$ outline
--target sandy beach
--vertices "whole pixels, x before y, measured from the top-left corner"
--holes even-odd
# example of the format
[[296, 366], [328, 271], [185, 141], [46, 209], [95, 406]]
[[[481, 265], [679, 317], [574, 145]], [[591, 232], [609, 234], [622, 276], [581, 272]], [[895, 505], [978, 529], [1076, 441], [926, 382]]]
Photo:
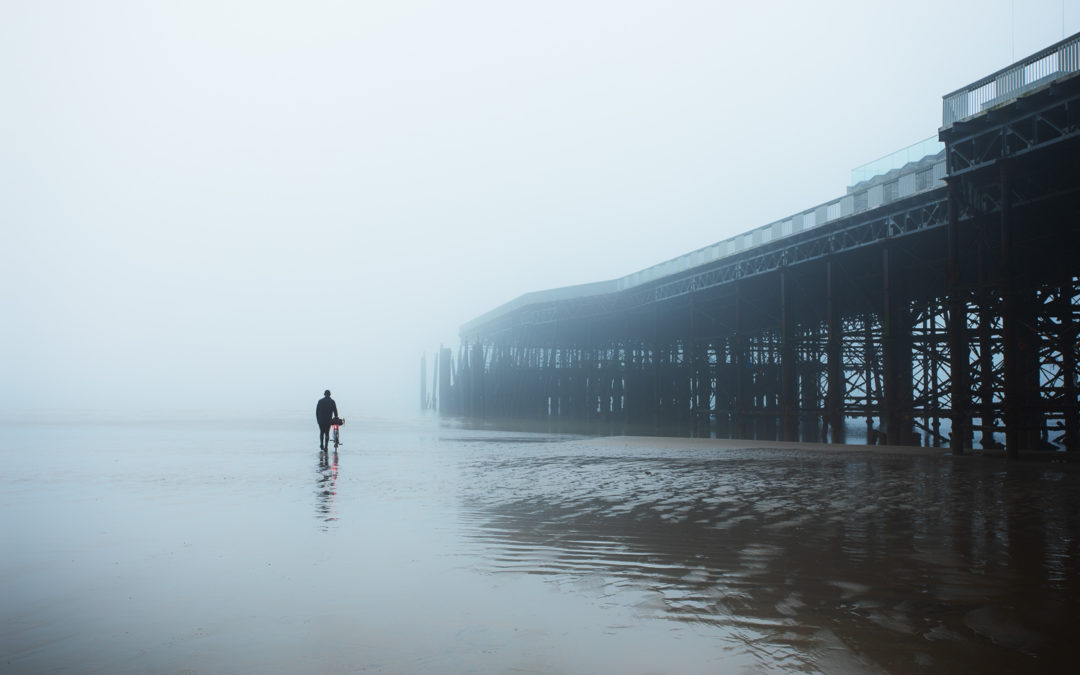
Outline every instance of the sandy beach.
[[1076, 502], [1080, 479], [1074, 465], [954, 459], [941, 449], [901, 449], [651, 438], [593, 438], [472, 430], [421, 420], [402, 422], [351, 419], [338, 452], [319, 455], [314, 424], [264, 420], [241, 425], [194, 422], [56, 425], [47, 429], [12, 423], [0, 428], [2, 533], [6, 551], [0, 566], [0, 663], [4, 672], [380, 672], [699, 673], [730, 672], [1051, 672], [1069, 659], [1070, 626], [1079, 606]]

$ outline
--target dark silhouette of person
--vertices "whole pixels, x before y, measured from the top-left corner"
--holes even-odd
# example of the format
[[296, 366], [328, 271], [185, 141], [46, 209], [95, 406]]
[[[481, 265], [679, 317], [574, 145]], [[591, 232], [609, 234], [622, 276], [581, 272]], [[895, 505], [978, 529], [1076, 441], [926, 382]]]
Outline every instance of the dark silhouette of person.
[[325, 390], [323, 398], [318, 401], [316, 408], [316, 417], [320, 432], [320, 450], [327, 450], [329, 442], [329, 432], [331, 425], [331, 420], [338, 416], [336, 404], [332, 398], [330, 390]]

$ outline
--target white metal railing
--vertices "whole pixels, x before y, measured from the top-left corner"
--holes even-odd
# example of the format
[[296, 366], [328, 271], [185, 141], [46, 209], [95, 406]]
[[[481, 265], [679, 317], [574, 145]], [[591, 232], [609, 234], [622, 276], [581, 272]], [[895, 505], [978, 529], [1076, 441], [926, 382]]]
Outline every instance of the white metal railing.
[[957, 122], [965, 120], [981, 113], [986, 110], [1009, 102], [1033, 90], [1063, 77], [1080, 72], [1080, 32], [1010, 66], [943, 97], [942, 127], [946, 128]]

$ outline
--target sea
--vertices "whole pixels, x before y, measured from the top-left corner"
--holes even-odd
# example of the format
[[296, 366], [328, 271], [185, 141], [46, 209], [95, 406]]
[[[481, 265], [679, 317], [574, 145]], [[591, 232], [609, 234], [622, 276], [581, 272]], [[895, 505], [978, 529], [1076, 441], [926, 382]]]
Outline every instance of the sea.
[[1072, 672], [1080, 593], [1080, 463], [949, 455], [943, 448], [898, 453], [879, 448], [682, 439], [612, 438], [474, 427], [437, 417], [348, 419], [338, 447], [322, 453], [313, 421], [269, 418], [243, 420], [181, 419], [0, 423], [0, 671], [7, 673], [833, 673]]

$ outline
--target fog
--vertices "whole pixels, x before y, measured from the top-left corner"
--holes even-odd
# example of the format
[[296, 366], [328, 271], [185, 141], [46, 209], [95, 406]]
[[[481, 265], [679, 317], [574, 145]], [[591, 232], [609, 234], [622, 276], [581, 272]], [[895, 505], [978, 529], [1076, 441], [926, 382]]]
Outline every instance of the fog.
[[0, 416], [16, 419], [97, 416], [304, 414], [329, 386], [344, 416], [410, 413], [418, 408], [419, 362], [443, 344], [457, 348], [457, 326], [525, 292], [621, 276], [844, 194], [852, 168], [937, 133], [943, 95], [1080, 29], [1080, 0], [928, 2], [495, 2], [3, 2], [0, 15]]

